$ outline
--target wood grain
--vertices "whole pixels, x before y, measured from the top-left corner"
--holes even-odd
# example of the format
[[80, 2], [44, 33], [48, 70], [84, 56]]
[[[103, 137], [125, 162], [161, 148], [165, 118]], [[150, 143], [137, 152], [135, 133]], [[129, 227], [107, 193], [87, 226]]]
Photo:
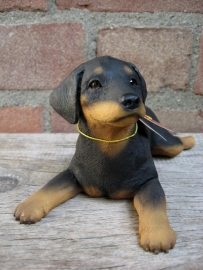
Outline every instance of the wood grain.
[[75, 144], [78, 134], [0, 134], [0, 141], [0, 265], [0, 269], [141, 269], [198, 269], [203, 269], [203, 257], [202, 253], [203, 237], [203, 134], [193, 134], [197, 144], [192, 150], [185, 151], [174, 159], [156, 158], [155, 162], [159, 173], [159, 177], [166, 194], [169, 219], [173, 228], [177, 234], [178, 240], [175, 248], [167, 254], [155, 255], [144, 251], [139, 247], [138, 224], [138, 217], [131, 200], [124, 200], [116, 201], [103, 198], [95, 199], [81, 194], [51, 211], [43, 220], [34, 225], [21, 225], [14, 220], [13, 213], [16, 205], [42, 186], [52, 177], [67, 167], [75, 150]]

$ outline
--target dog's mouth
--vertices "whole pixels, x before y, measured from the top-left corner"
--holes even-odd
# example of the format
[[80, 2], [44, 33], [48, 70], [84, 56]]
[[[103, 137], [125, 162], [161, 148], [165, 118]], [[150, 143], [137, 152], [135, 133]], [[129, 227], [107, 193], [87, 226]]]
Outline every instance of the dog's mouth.
[[134, 111], [130, 112], [130, 110], [127, 115], [125, 115], [118, 117], [111, 121], [112, 123], [116, 123], [124, 121], [129, 121], [127, 120], [131, 121], [129, 120], [133, 121], [133, 123], [137, 122], [139, 119], [144, 117], [145, 113], [141, 112], [141, 113], [138, 111]]
[[121, 126], [119, 127], [131, 125], [136, 123], [140, 119], [144, 117], [137, 112], [131, 112], [133, 113], [128, 113], [128, 115], [123, 116], [116, 118], [108, 123], [109, 124], [113, 126]]
[[[82, 107], [83, 113], [87, 121], [91, 121], [91, 120], [98, 123], [111, 125], [114, 126], [121, 126], [119, 127], [131, 125], [137, 122], [139, 119], [144, 117], [146, 112], [145, 107], [142, 101], [140, 100], [139, 99], [139, 104], [138, 106], [137, 101], [129, 101], [123, 100], [123, 104], [116, 102], [111, 101], [101, 102], [94, 103], [89, 105], [86, 103], [82, 102]], [[136, 102], [136, 107], [135, 105]]]

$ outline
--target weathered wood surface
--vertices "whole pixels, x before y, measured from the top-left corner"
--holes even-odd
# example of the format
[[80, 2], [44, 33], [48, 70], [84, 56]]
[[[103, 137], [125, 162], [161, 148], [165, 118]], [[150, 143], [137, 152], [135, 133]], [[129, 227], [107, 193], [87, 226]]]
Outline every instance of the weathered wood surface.
[[51, 211], [43, 220], [34, 225], [21, 225], [14, 220], [13, 213], [16, 205], [43, 185], [52, 177], [67, 167], [74, 152], [77, 134], [57, 134], [11, 135], [1, 134], [0, 139], [0, 264], [0, 269], [152, 269], [203, 269], [203, 255], [202, 251], [203, 241], [203, 134], [193, 134], [198, 145], [193, 149], [182, 153], [177, 157], [172, 159], [156, 158], [155, 162], [159, 173], [160, 180], [167, 196], [168, 215], [172, 226], [177, 234], [178, 240], [175, 248], [167, 254], [155, 255], [144, 251], [139, 247], [138, 224], [138, 217], [131, 200], [122, 200], [118, 201], [106, 199], [96, 199], [83, 195], [78, 196]]

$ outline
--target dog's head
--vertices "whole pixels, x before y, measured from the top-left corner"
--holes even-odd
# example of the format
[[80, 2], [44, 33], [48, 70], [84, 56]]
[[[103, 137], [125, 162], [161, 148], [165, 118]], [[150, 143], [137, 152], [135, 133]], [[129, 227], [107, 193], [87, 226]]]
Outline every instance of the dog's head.
[[60, 84], [58, 88], [53, 91], [50, 97], [50, 104], [58, 113], [70, 123], [73, 124], [77, 123], [82, 114], [87, 120], [90, 119], [118, 126], [126, 125], [134, 123], [141, 117], [145, 116], [145, 107], [144, 105], [147, 94], [146, 85], [144, 80], [138, 70], [133, 64], [126, 62], [107, 56], [103, 56], [84, 63], [77, 68]]

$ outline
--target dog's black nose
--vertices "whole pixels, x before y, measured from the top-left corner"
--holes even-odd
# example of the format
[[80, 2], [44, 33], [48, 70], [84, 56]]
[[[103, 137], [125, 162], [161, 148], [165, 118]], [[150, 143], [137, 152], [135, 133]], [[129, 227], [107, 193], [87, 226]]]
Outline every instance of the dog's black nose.
[[122, 96], [121, 99], [121, 103], [125, 110], [133, 110], [137, 108], [139, 106], [140, 102], [140, 98], [135, 95], [131, 94], [126, 94]]

